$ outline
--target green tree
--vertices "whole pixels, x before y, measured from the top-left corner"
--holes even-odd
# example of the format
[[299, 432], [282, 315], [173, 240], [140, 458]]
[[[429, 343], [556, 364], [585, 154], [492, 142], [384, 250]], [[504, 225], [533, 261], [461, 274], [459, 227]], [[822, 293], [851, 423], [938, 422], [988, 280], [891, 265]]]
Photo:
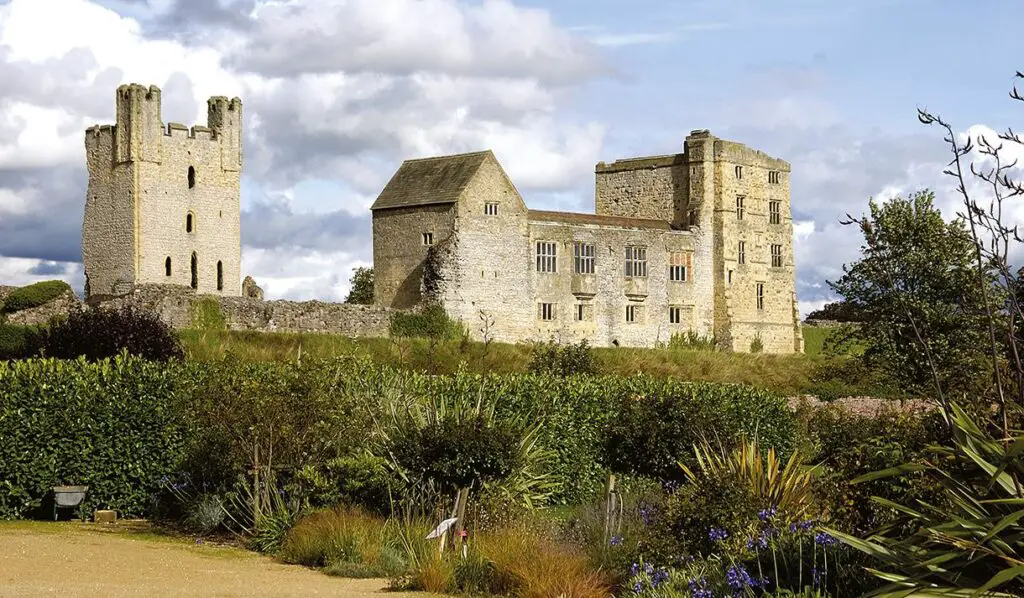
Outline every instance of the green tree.
[[987, 340], [987, 321], [984, 296], [978, 280], [975, 242], [960, 218], [947, 223], [933, 203], [934, 194], [925, 189], [906, 198], [896, 197], [885, 203], [869, 201], [870, 215], [843, 222], [858, 225], [864, 237], [861, 260], [843, 267], [844, 273], [840, 280], [828, 284], [863, 318], [862, 326], [848, 328], [844, 334], [867, 347], [862, 356], [868, 366], [880, 370], [911, 392], [925, 392], [939, 387], [939, 395], [977, 392], [987, 383], [991, 370], [986, 356]]
[[374, 301], [374, 272], [372, 267], [356, 267], [350, 281], [350, 292], [344, 302], [352, 304], [372, 304]]

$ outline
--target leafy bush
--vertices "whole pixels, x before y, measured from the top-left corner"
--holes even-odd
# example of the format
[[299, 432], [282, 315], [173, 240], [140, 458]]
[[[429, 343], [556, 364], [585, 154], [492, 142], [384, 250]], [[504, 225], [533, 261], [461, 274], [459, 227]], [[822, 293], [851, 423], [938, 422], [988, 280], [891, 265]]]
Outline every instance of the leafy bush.
[[560, 344], [552, 340], [545, 344], [536, 344], [531, 353], [531, 359], [527, 369], [531, 373], [554, 376], [592, 375], [598, 373], [598, 365], [592, 350], [585, 339], [575, 344]]
[[0, 363], [0, 518], [19, 518], [40, 507], [54, 485], [89, 485], [84, 508], [111, 508], [128, 517], [144, 515], [151, 498], [179, 468], [187, 449], [188, 427], [178, 407], [183, 399], [179, 368], [132, 357], [119, 357], [94, 363], [36, 359]]
[[668, 344], [669, 349], [678, 350], [713, 351], [717, 351], [717, 341], [714, 335], [706, 336], [698, 334], [696, 331], [689, 330], [684, 333], [673, 333]]
[[32, 356], [37, 350], [40, 329], [36, 327], [11, 324], [0, 323], [0, 361], [26, 358]]
[[59, 280], [52, 280], [32, 284], [14, 289], [0, 304], [0, 313], [12, 313], [44, 305], [66, 293], [74, 292], [66, 282]]
[[666, 481], [683, 480], [683, 471], [677, 464], [681, 461], [693, 464], [693, 445], [705, 438], [731, 444], [744, 437], [757, 439], [761, 446], [775, 448], [785, 459], [794, 448], [795, 421], [784, 400], [770, 393], [741, 386], [663, 382], [659, 385], [649, 382], [646, 388], [636, 388], [634, 392], [614, 393], [613, 386], [609, 388], [608, 399], [617, 403], [615, 407], [616, 416], [609, 422], [604, 440], [605, 458], [607, 464], [616, 472], [654, 477]]
[[112, 357], [123, 351], [151, 360], [162, 361], [181, 358], [185, 355], [172, 328], [151, 311], [126, 306], [120, 309], [93, 308], [73, 311], [66, 318], [52, 323], [40, 337], [40, 350], [45, 356], [61, 359], [75, 359], [82, 356], [91, 361]]
[[755, 354], [763, 352], [764, 347], [762, 339], [759, 332], [750, 343], [749, 352]]
[[391, 488], [398, 488], [401, 481], [388, 470], [386, 459], [363, 453], [329, 459], [323, 466], [307, 465], [296, 476], [301, 495], [314, 507], [325, 507], [341, 504], [361, 506], [374, 514], [384, 516], [390, 513]]
[[462, 328], [450, 319], [443, 307], [438, 304], [430, 304], [419, 313], [407, 313], [397, 312], [392, 314], [389, 325], [391, 337], [413, 337], [428, 338], [437, 340], [458, 338]]

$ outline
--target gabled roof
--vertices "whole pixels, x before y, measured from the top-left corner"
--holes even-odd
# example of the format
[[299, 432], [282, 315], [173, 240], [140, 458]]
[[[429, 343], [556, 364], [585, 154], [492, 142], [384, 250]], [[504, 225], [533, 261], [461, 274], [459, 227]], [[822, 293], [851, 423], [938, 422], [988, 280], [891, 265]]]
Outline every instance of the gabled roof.
[[382, 191], [372, 206], [371, 210], [408, 207], [457, 202], [461, 194], [487, 159], [495, 159], [490, 149], [486, 151], [409, 160], [404, 161]]

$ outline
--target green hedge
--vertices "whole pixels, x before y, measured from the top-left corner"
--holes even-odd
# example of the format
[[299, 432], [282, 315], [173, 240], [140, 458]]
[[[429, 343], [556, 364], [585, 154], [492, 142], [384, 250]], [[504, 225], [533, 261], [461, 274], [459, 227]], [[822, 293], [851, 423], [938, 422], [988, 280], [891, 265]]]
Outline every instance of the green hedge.
[[15, 289], [5, 298], [0, 306], [0, 313], [11, 313], [40, 306], [50, 302], [72, 289], [66, 282], [59, 280], [52, 280], [32, 284]]
[[143, 515], [150, 499], [164, 478], [177, 470], [185, 449], [187, 433], [177, 405], [180, 397], [178, 380], [184, 379], [177, 367], [126, 357], [98, 362], [45, 360], [34, 359], [16, 362], [0, 362], [0, 518], [20, 518], [43, 505], [54, 485], [89, 485], [86, 507], [112, 508], [127, 516]]
[[[200, 477], [221, 486], [246, 471], [250, 450], [236, 443], [274, 435], [274, 461], [288, 470], [325, 466], [332, 460], [358, 454], [372, 431], [372, 421], [381, 421], [381, 399], [438, 395], [476, 397], [481, 393], [497, 402], [497, 416], [527, 413], [544, 421], [542, 443], [556, 455], [551, 472], [562, 487], [553, 499], [561, 504], [587, 501], [602, 484], [609, 461], [605, 448], [613, 421], [621, 429], [624, 406], [649, 412], [651, 420], [631, 417], [632, 437], [641, 438], [650, 432], [648, 422], [663, 419], [678, 422], [664, 444], [687, 460], [690, 445], [708, 431], [725, 440], [751, 435], [787, 454], [794, 441], [794, 418], [780, 397], [744, 386], [678, 382], [650, 377], [582, 376], [554, 377], [531, 374], [433, 376], [395, 370], [351, 358], [293, 364], [240, 362], [148, 362], [128, 356], [89, 364], [84, 361], [30, 360], [0, 364], [0, 518], [20, 517], [39, 505], [53, 485], [89, 484], [88, 506], [114, 508], [126, 515], [147, 515], [148, 501], [166, 481]], [[639, 463], [648, 458], [641, 442], [617, 458]]]

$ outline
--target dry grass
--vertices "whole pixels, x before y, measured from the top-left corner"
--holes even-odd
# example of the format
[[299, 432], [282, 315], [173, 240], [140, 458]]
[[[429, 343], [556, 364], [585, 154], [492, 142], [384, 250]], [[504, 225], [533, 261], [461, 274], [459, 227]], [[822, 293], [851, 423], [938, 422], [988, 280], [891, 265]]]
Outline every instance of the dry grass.
[[[281, 548], [280, 557], [286, 562], [311, 566], [326, 566], [336, 575], [345, 575], [343, 571], [352, 571], [352, 576], [369, 576], [385, 572], [392, 563], [386, 562], [388, 549], [395, 550], [395, 542], [390, 541], [387, 526], [385, 522], [357, 508], [335, 507], [314, 512], [300, 520], [288, 533]], [[351, 567], [342, 565], [361, 565], [366, 568]]]
[[[230, 352], [244, 360], [263, 361], [290, 360], [300, 355], [310, 357], [332, 357], [342, 355], [362, 355], [376, 361], [410, 369], [444, 374], [456, 371], [463, 363], [470, 372], [510, 373], [526, 371], [530, 360], [532, 345], [492, 343], [486, 350], [482, 343], [451, 341], [441, 342], [432, 350], [424, 339], [351, 338], [338, 335], [185, 330], [180, 333], [190, 359], [203, 360], [220, 359]], [[726, 383], [744, 383], [790, 395], [813, 394], [823, 379], [827, 382], [831, 371], [841, 369], [843, 358], [814, 355], [780, 355], [712, 352], [678, 349], [594, 348], [601, 373], [621, 375], [644, 373], [687, 380]], [[834, 390], [841, 394], [854, 395], [870, 394], [867, 390], [843, 380]]]

